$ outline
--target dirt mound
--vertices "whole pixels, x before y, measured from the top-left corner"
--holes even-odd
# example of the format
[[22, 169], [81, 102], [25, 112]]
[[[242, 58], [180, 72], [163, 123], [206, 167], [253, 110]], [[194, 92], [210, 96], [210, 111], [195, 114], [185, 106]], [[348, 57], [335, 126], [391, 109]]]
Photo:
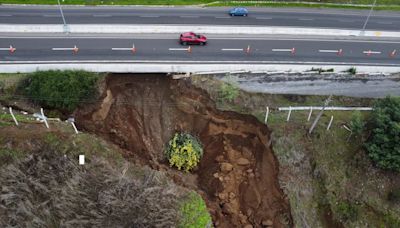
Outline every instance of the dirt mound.
[[[79, 127], [98, 134], [128, 150], [126, 157], [143, 164], [147, 164], [155, 169], [167, 171], [177, 183], [200, 190], [204, 195], [216, 226], [221, 227], [236, 227], [243, 226], [266, 227], [270, 226], [277, 227], [292, 226], [289, 204], [279, 186], [277, 177], [278, 171], [278, 165], [271, 148], [268, 128], [259, 122], [252, 116], [243, 115], [232, 112], [223, 112], [216, 109], [214, 103], [204, 91], [194, 88], [188, 81], [182, 80], [177, 81], [163, 75], [134, 75], [114, 74], [107, 77], [103, 85], [103, 93], [101, 102], [84, 107], [75, 114]], [[198, 136], [204, 146], [204, 155], [198, 168], [191, 174], [186, 174], [170, 169], [163, 153], [164, 146], [176, 131], [186, 131]]]

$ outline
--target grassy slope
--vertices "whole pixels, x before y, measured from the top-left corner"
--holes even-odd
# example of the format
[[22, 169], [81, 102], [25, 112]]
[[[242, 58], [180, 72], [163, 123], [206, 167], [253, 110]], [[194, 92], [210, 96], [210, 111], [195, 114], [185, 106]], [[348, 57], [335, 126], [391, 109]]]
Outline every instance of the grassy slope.
[[[280, 162], [281, 172], [281, 183], [290, 200], [293, 216], [297, 226], [302, 227], [314, 227], [342, 225], [346, 227], [364, 227], [368, 225], [372, 227], [396, 227], [400, 222], [400, 205], [389, 203], [386, 196], [389, 190], [400, 187], [390, 181], [400, 180], [400, 175], [384, 172], [373, 167], [362, 148], [362, 140], [354, 137], [348, 139], [350, 133], [341, 126], [350, 122], [351, 115], [347, 112], [325, 112], [318, 126], [312, 136], [308, 136], [307, 131], [312, 123], [307, 122], [308, 112], [293, 111], [290, 121], [286, 123], [287, 113], [273, 110], [269, 115], [268, 125], [272, 131], [273, 139], [273, 148]], [[251, 94], [241, 91], [235, 102], [219, 102], [219, 107], [221, 108], [255, 115], [260, 121], [264, 122], [265, 107], [307, 105], [321, 105], [326, 97], [312, 96], [291, 96], [260, 94]], [[217, 99], [220, 83], [213, 80], [194, 78], [196, 84], [209, 91], [212, 97]], [[335, 97], [331, 105], [370, 105], [372, 100]], [[332, 114], [335, 117], [330, 131], [326, 131], [326, 127]], [[314, 111], [312, 120], [318, 114]], [[364, 118], [368, 118], [368, 114], [364, 114]]]

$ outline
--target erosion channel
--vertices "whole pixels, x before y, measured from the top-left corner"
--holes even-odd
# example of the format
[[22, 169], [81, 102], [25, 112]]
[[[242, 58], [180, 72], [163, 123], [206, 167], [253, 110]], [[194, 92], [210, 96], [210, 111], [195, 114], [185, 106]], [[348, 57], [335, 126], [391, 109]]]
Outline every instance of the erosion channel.
[[[97, 102], [87, 105], [76, 111], [75, 116], [79, 128], [92, 132], [116, 144], [126, 151], [124, 156], [138, 165], [147, 165], [157, 170], [163, 171], [178, 184], [195, 190], [202, 195], [213, 218], [214, 226], [219, 227], [242, 227], [246, 226], [261, 227], [292, 227], [292, 221], [289, 204], [278, 183], [279, 164], [273, 152], [268, 127], [261, 123], [253, 116], [230, 112], [217, 110], [214, 103], [206, 92], [191, 85], [190, 79], [175, 80], [165, 75], [154, 75], [110, 74], [105, 79], [100, 87], [101, 99]], [[204, 153], [199, 166], [193, 171], [189, 173], [170, 167], [163, 153], [166, 144], [176, 132], [188, 132], [198, 137], [203, 145]]]

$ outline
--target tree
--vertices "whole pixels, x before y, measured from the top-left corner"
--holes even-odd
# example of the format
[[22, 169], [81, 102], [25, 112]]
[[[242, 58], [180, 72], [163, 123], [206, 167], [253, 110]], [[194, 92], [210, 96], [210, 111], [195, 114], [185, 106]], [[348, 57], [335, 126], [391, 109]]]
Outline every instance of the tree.
[[376, 164], [380, 168], [397, 171], [400, 172], [400, 97], [389, 97], [376, 101], [372, 115], [372, 133], [369, 140], [365, 145], [369, 156]]

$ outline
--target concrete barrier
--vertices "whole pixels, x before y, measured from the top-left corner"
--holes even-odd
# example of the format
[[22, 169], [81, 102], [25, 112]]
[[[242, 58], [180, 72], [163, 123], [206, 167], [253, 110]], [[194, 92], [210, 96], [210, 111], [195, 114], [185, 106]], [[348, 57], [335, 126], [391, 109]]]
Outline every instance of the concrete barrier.
[[[96, 33], [127, 34], [134, 33], [139, 34], [154, 33], [173, 34], [191, 31], [208, 34], [227, 34], [240, 35], [244, 34], [257, 35], [306, 35], [329, 36], [353, 36], [376, 37], [389, 37], [400, 38], [400, 32], [388, 31], [366, 31], [362, 33], [358, 30], [333, 29], [319, 28], [286, 27], [270, 26], [219, 26], [197, 25], [140, 25], [118, 24], [71, 24], [67, 26], [70, 33]], [[64, 25], [34, 24], [30, 25], [26, 24], [0, 24], [0, 31], [3, 33], [64, 33]]]
[[94, 72], [149, 73], [194, 73], [215, 72], [235, 72], [239, 71], [246, 72], [300, 72], [304, 72], [316, 67], [322, 67], [325, 69], [333, 68], [335, 72], [347, 71], [351, 67], [356, 67], [358, 73], [395, 73], [400, 72], [400, 66], [378, 66], [380, 67], [366, 65], [362, 66], [352, 65], [331, 65], [327, 64], [321, 65], [306, 63], [303, 65], [299, 65], [287, 63], [277, 64], [278, 63], [264, 64], [250, 64], [226, 63], [212, 64], [200, 63], [196, 64], [182, 63], [131, 63], [127, 62], [117, 63], [96, 62], [90, 63], [59, 63], [55, 62], [51, 63], [22, 63], [0, 64], [0, 73], [14, 73], [18, 72], [23, 73], [33, 72], [41, 70], [84, 70]]

